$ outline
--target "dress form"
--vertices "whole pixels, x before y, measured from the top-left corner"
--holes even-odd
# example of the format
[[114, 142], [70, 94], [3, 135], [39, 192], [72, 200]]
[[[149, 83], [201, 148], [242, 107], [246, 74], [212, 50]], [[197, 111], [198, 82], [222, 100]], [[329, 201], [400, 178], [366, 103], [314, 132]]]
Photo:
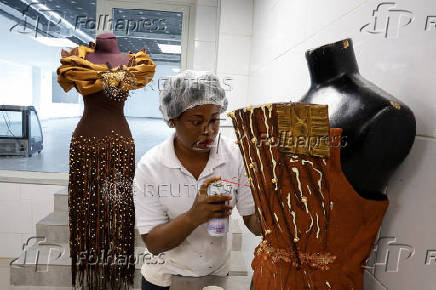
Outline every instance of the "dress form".
[[68, 195], [72, 285], [77, 289], [127, 289], [133, 284], [135, 251], [134, 208], [132, 184], [135, 172], [135, 146], [123, 110], [125, 102], [129, 95], [129, 91], [144, 87], [153, 77], [156, 65], [146, 53], [144, 48], [136, 53], [120, 54], [114, 37], [104, 37], [100, 35], [97, 39], [99, 50], [91, 41], [88, 46], [79, 46], [67, 51], [61, 50], [61, 65], [57, 70], [59, 83], [66, 93], [74, 87], [84, 98], [84, 113], [72, 135], [69, 154], [69, 172]]
[[414, 115], [408, 106], [364, 78], [360, 75], [353, 49], [353, 44], [350, 38], [307, 51], [306, 56], [311, 78], [311, 87], [300, 101], [310, 103], [325, 104], [329, 106], [330, 127], [343, 128], [341, 155], [341, 162], [343, 171], [351, 184], [362, 197], [375, 200], [383, 200], [387, 198], [383, 193], [389, 178], [395, 170], [408, 154], [413, 144], [416, 133], [416, 123]]
[[[113, 130], [122, 136], [131, 138], [131, 132], [124, 114], [124, 102], [115, 102], [107, 98], [102, 90], [96, 93], [83, 96], [84, 104], [84, 110], [82, 118], [79, 122], [73, 134], [75, 136], [102, 137], [109, 134]], [[110, 68], [129, 64], [129, 57], [121, 53], [118, 47], [116, 36], [111, 33], [105, 33], [96, 37], [95, 49], [94, 53], [87, 53], [85, 59], [95, 64], [106, 64]]]
[[128, 65], [129, 57], [121, 53], [118, 46], [116, 36], [112, 33], [104, 33], [96, 36], [95, 52], [87, 54], [85, 58], [95, 64], [104, 64], [109, 63], [113, 67], [121, 65]]
[[[256, 247], [252, 264], [254, 289], [282, 290], [287, 289], [303, 290], [322, 289], [348, 289], [363, 290], [363, 261], [367, 260], [389, 202], [388, 200], [371, 200], [362, 198], [353, 188], [341, 170], [340, 155], [341, 128], [330, 128], [328, 109], [326, 105], [287, 102], [245, 107], [228, 113], [232, 120], [238, 145], [245, 161], [245, 169], [256, 206], [256, 212], [262, 228], [262, 242]], [[325, 136], [330, 136], [330, 144]]]

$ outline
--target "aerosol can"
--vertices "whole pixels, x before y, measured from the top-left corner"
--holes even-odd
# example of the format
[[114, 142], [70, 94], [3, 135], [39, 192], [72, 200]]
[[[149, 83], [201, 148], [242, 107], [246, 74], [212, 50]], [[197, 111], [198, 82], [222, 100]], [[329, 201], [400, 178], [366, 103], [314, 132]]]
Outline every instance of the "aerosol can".
[[[209, 235], [214, 236], [224, 236], [228, 232], [229, 224], [229, 215], [225, 218], [213, 218], [208, 221], [208, 231]], [[207, 189], [207, 193], [210, 197], [211, 195], [230, 196], [231, 194], [232, 186], [228, 184], [221, 180], [210, 183]], [[216, 202], [216, 204], [223, 204], [229, 205], [229, 201], [222, 202]]]

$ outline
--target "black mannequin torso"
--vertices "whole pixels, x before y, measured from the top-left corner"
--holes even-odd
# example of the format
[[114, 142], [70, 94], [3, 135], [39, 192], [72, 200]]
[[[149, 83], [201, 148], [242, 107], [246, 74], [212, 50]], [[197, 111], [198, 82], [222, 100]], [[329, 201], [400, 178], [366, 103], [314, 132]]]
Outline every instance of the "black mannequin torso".
[[389, 178], [398, 166], [408, 154], [414, 141], [416, 130], [416, 122], [412, 111], [400, 101], [360, 76], [354, 53], [351, 38], [307, 51], [306, 55], [312, 82], [309, 90], [301, 100], [306, 103], [327, 104], [329, 112], [330, 126], [343, 129], [343, 146], [341, 150], [341, 162], [343, 172], [356, 191], [364, 198], [375, 200], [383, 200], [387, 198], [383, 193]]

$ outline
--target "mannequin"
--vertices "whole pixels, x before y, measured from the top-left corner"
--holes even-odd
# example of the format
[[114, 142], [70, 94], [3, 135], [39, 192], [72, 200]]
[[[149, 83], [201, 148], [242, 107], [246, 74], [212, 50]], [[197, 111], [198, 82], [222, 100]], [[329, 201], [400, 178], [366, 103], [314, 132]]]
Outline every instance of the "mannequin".
[[95, 53], [88, 53], [85, 58], [95, 64], [105, 64], [108, 62], [114, 67], [120, 65], [127, 65], [129, 60], [128, 56], [121, 53], [118, 47], [116, 36], [112, 33], [104, 33], [96, 36]]
[[[151, 79], [154, 74], [156, 66], [143, 48], [136, 53], [121, 54], [115, 36], [111, 33], [105, 33], [96, 37], [96, 44], [90, 42], [88, 47], [80, 46], [67, 51], [62, 50], [61, 66], [57, 69], [58, 81], [65, 92], [75, 87], [78, 92], [83, 95], [84, 105], [83, 115], [72, 135], [69, 157], [69, 177], [68, 192], [70, 243], [70, 254], [72, 261], [72, 285], [81, 289], [128, 289], [133, 282], [134, 268], [134, 209], [132, 184], [135, 171], [135, 151], [134, 142], [123, 109], [130, 90], [144, 87]], [[101, 261], [91, 260], [98, 256], [103, 257]]]
[[[131, 137], [131, 133], [123, 112], [124, 103], [115, 103], [107, 98], [102, 90], [93, 94], [83, 95], [84, 107], [83, 115], [72, 136], [91, 136], [102, 137], [108, 134], [113, 130], [118, 131], [120, 135], [127, 137]], [[95, 51], [92, 53], [87, 53], [85, 59], [95, 64], [105, 64], [109, 67], [114, 68], [120, 65], [127, 65], [129, 61], [129, 57], [121, 53], [118, 47], [116, 36], [112, 33], [104, 33], [97, 36], [95, 46], [92, 42], [89, 47], [94, 47]]]
[[408, 154], [413, 144], [416, 132], [416, 123], [414, 115], [410, 108], [400, 101], [362, 77], [359, 73], [351, 38], [340, 41], [307, 51], [306, 56], [311, 78], [311, 87], [301, 100], [303, 102], [328, 105], [330, 124], [331, 128], [342, 128], [341, 161], [343, 171], [349, 181], [358, 194], [364, 198], [374, 200], [386, 200], [385, 187], [391, 175]]

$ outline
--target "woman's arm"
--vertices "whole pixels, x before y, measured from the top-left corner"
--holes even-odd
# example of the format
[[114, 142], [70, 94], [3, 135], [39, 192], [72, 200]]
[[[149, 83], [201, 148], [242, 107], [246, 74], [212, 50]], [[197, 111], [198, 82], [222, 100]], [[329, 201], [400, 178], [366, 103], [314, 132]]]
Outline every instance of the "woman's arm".
[[256, 214], [250, 214], [252, 215], [243, 216], [244, 222], [244, 223], [246, 226], [253, 234], [257, 236], [261, 236], [262, 235], [262, 231], [260, 222]]
[[[208, 221], [212, 218], [224, 218], [230, 215], [232, 207], [223, 203], [232, 199], [232, 196], [208, 196], [206, 192], [208, 185], [213, 182], [220, 179], [215, 177], [205, 181], [201, 187], [196, 197], [190, 210], [185, 213], [181, 214], [174, 219], [166, 223], [155, 226], [148, 233], [141, 236], [144, 241], [149, 252], [155, 255], [173, 248], [182, 243], [188, 235], [200, 225]], [[223, 202], [220, 204], [215, 204], [218, 202]]]
[[167, 223], [159, 225], [153, 228], [150, 232], [146, 234], [141, 236], [146, 245], [149, 252], [155, 255], [160, 253], [171, 249], [177, 246], [183, 242], [187, 236], [191, 234], [194, 229], [198, 226], [190, 216], [189, 212], [181, 214], [174, 219]]

